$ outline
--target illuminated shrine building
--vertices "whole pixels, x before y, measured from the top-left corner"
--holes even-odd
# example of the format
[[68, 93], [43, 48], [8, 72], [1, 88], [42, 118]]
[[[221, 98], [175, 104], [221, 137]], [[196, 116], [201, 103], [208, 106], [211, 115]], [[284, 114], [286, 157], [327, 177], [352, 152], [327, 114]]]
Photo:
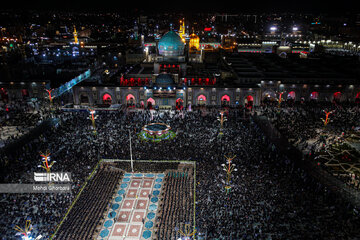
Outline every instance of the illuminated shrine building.
[[184, 49], [185, 47], [181, 37], [177, 33], [173, 31], [169, 31], [161, 38], [158, 44], [159, 55], [166, 57], [171, 57], [180, 56], [184, 54]]
[[193, 33], [188, 37], [190, 38], [189, 41], [189, 50], [191, 51], [195, 51], [199, 50], [200, 46], [200, 38], [194, 33]]
[[[156, 109], [182, 109], [186, 107], [197, 105], [216, 106], [242, 106], [249, 110], [265, 101], [276, 101], [279, 97], [279, 92], [283, 92], [282, 100], [291, 102], [298, 101], [360, 101], [360, 86], [356, 81], [356, 77], [347, 77], [340, 78], [342, 71], [330, 68], [324, 62], [320, 61], [315, 62], [319, 71], [314, 73], [314, 68], [307, 70], [306, 66], [291, 59], [284, 60], [276, 57], [271, 53], [264, 52], [259, 54], [228, 51], [219, 43], [211, 42], [200, 42], [200, 38], [194, 32], [187, 37], [183, 19], [180, 23], [179, 34], [171, 29], [154, 42], [142, 44], [144, 51], [148, 55], [148, 48], [150, 43], [152, 48], [151, 57], [145, 59], [124, 75], [117, 77], [117, 82], [111, 84], [84, 81], [73, 88], [73, 94], [74, 104], [84, 105], [119, 104], [134, 107]], [[207, 51], [205, 46], [213, 44], [215, 51]], [[324, 69], [329, 68], [325, 78]], [[222, 52], [216, 49], [222, 47]], [[304, 69], [301, 73], [298, 69]]]
[[158, 54], [155, 59], [154, 66], [154, 73], [157, 74], [164, 72], [175, 74], [179, 77], [185, 76], [186, 74], [185, 48], [185, 45], [181, 38], [179, 34], [173, 31], [169, 31], [158, 41], [157, 46]]

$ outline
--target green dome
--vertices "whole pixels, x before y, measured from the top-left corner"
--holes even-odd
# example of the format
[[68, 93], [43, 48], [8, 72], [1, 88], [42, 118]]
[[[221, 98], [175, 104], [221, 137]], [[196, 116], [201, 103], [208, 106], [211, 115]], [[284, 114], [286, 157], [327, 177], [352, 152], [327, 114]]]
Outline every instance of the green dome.
[[184, 44], [181, 38], [177, 33], [173, 31], [170, 31], [164, 35], [159, 41], [158, 46], [159, 54], [165, 56], [178, 56], [183, 55], [184, 49]]

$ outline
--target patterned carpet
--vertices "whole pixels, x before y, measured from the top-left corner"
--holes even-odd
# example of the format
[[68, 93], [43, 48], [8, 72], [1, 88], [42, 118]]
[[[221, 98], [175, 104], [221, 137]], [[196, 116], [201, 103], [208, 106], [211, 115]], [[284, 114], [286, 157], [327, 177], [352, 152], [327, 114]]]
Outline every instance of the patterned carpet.
[[107, 216], [100, 231], [100, 233], [97, 239], [100, 240], [137, 240], [152, 239], [156, 216], [158, 207], [159, 198], [163, 181], [165, 175], [162, 173], [158, 174], [146, 173], [125, 173], [124, 177], [116, 194], [106, 215]]

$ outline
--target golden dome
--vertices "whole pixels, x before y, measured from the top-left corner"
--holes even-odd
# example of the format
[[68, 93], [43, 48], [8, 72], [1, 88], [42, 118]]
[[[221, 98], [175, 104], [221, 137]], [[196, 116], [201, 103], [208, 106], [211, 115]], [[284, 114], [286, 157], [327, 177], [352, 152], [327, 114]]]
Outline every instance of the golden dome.
[[200, 46], [199, 41], [200, 43], [200, 38], [194, 33], [193, 33], [188, 37], [190, 38], [189, 43], [189, 47], [190, 51], [192, 49], [196, 50], [194, 49], [198, 50]]

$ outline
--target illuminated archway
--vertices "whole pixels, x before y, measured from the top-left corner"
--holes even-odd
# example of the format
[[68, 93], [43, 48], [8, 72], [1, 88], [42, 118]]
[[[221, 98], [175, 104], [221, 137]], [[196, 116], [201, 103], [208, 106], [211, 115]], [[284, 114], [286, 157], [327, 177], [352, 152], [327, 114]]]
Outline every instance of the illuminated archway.
[[340, 101], [341, 97], [341, 92], [335, 92], [333, 95], [333, 101], [338, 102]]
[[315, 91], [311, 93], [310, 96], [310, 100], [318, 100], [319, 96], [319, 93]]
[[129, 94], [126, 96], [126, 102], [128, 106], [132, 106], [135, 105], [135, 100], [136, 100], [134, 96], [135, 95]]
[[249, 95], [245, 98], [244, 103], [245, 101], [245, 107], [249, 109], [251, 109], [253, 106], [254, 99], [253, 96]]
[[147, 101], [147, 106], [150, 110], [151, 109], [155, 106], [155, 100], [153, 98], [149, 98]]
[[179, 97], [176, 101], [176, 109], [181, 110], [183, 109], [183, 103], [184, 101], [180, 98]]
[[263, 102], [264, 101], [275, 101], [276, 99], [276, 94], [273, 90], [269, 89], [269, 90], [264, 91], [262, 95]]
[[199, 95], [197, 98], [197, 104], [200, 105], [206, 105], [206, 97], [203, 95]]
[[112, 98], [110, 94], [107, 93], [103, 95], [102, 99], [104, 104], [111, 104], [112, 102]]
[[292, 91], [288, 93], [287, 98], [289, 100], [295, 100], [295, 97], [296, 95], [294, 91]]
[[227, 95], [225, 95], [221, 97], [221, 104], [224, 105], [229, 105], [230, 103], [230, 97]]

